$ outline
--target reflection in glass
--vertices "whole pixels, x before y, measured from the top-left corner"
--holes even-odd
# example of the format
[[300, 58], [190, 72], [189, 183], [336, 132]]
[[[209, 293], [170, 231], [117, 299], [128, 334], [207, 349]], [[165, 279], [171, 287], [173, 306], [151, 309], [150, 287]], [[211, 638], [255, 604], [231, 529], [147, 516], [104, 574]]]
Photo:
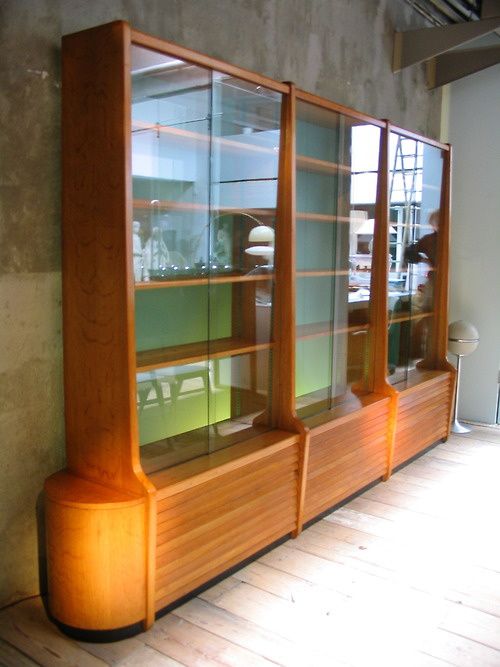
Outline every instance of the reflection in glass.
[[438, 240], [441, 212], [441, 191], [443, 168], [443, 155], [441, 149], [396, 133], [390, 134], [390, 218], [389, 237], [391, 265], [389, 275], [389, 377], [392, 384], [405, 381], [408, 377], [408, 373], [431, 353], [434, 319], [434, 289], [437, 272]]
[[280, 132], [281, 96], [265, 88], [136, 46], [132, 48], [132, 134], [133, 212], [132, 235], [133, 272], [136, 284], [135, 302], [137, 365], [137, 399], [142, 463], [149, 470], [175, 464], [246, 439], [269, 428], [273, 293], [274, 289], [274, 229], [276, 214]]
[[297, 329], [296, 360], [296, 406], [299, 416], [305, 417], [340, 405], [353, 396], [368, 392], [367, 365], [370, 317], [371, 269], [380, 136], [379, 128], [353, 120], [333, 112], [299, 101], [297, 105], [296, 213], [297, 265], [296, 313]]

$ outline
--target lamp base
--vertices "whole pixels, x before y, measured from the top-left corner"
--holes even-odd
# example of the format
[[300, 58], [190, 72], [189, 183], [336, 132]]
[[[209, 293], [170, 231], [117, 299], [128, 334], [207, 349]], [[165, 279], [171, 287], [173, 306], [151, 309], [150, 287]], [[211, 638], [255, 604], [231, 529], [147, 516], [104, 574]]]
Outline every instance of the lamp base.
[[455, 419], [451, 426], [451, 432], [456, 434], [460, 434], [469, 433], [473, 430], [463, 425], [457, 420]]

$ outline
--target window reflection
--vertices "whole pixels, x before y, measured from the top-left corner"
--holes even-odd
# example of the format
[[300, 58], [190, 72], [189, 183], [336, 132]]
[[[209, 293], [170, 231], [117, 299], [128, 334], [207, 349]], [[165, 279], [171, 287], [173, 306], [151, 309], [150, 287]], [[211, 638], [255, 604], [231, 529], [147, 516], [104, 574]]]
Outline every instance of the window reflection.
[[443, 165], [443, 155], [440, 149], [396, 133], [390, 135], [390, 219], [389, 236], [390, 258], [389, 287], [389, 363], [388, 372], [392, 383], [406, 381], [408, 373], [431, 353], [434, 322], [434, 289], [437, 272], [438, 240], [441, 215], [441, 189]]

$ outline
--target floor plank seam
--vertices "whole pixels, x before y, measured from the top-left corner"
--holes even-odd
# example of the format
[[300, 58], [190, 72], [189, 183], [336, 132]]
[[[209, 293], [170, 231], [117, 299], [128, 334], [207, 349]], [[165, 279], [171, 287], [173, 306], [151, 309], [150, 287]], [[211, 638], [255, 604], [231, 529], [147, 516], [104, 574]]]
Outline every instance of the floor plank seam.
[[[14, 644], [3, 636], [1, 636], [2, 640], [17, 652], [19, 653], [39, 667], [43, 667], [42, 663], [40, 663], [34, 658], [30, 655]], [[30, 599], [32, 598], [27, 598]]]
[[474, 642], [474, 643], [484, 647], [492, 650], [500, 654], [500, 649], [498, 649], [494, 646], [491, 645], [459, 632], [448, 629], [450, 628], [442, 627], [440, 624], [439, 629], [451, 635], [457, 636], [468, 641]]

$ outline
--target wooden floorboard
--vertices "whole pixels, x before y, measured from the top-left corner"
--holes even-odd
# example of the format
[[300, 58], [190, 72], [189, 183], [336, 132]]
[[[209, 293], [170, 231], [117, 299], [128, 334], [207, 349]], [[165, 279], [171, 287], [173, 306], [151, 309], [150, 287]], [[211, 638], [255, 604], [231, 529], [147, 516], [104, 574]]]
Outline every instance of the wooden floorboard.
[[0, 612], [0, 667], [97, 667], [105, 665], [124, 667], [271, 667], [276, 664], [291, 667], [379, 666], [409, 667], [500, 667], [500, 536], [498, 512], [500, 505], [500, 429], [475, 427], [471, 434], [450, 438], [393, 475], [388, 482], [377, 485], [307, 529], [296, 540], [290, 540], [157, 621], [151, 630], [131, 639], [111, 644], [84, 644], [65, 638], [47, 619], [40, 598], [27, 600]]

